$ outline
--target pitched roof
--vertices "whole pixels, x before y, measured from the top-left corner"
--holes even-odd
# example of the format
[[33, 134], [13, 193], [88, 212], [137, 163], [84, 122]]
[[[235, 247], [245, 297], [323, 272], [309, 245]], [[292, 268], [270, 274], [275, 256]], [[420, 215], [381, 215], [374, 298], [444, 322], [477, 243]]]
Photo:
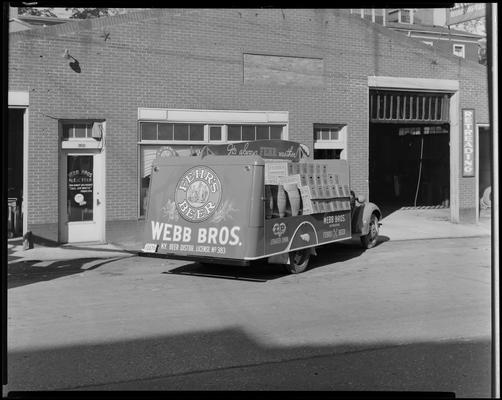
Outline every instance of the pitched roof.
[[449, 35], [462, 36], [468, 37], [474, 39], [480, 39], [484, 37], [484, 36], [464, 31], [454, 29], [450, 29], [446, 27], [440, 26], [432, 26], [417, 24], [407, 24], [390, 22], [386, 24], [386, 27], [391, 28], [401, 29], [411, 31], [415, 31], [435, 33], [444, 34]]

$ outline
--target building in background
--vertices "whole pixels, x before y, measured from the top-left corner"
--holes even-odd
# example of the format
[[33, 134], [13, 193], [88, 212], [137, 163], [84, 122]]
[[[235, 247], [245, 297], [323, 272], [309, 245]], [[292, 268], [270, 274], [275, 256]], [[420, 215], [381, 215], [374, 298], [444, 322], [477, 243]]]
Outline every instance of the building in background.
[[[32, 231], [36, 237], [58, 242], [107, 241], [123, 243], [142, 237], [152, 159], [163, 146], [174, 147], [179, 154], [193, 154], [209, 143], [231, 144], [240, 141], [275, 138], [298, 141], [310, 147], [313, 159], [345, 158], [349, 163], [353, 190], [380, 205], [392, 207], [411, 206], [449, 207], [452, 223], [475, 223], [479, 216], [479, 194], [486, 169], [480, 158], [489, 129], [486, 67], [443, 50], [354, 15], [347, 10], [271, 9], [154, 9], [9, 33], [9, 169], [9, 195], [22, 205], [23, 232]], [[464, 115], [469, 115], [471, 124], [467, 141]]]
[[365, 19], [385, 26], [390, 29], [421, 41], [430, 46], [441, 50], [450, 52], [459, 57], [475, 61], [486, 65], [486, 49], [484, 3], [456, 3], [452, 9], [440, 8], [414, 8], [392, 9], [351, 9], [350, 12]]
[[71, 21], [71, 19], [64, 18], [50, 17], [27, 15], [19, 15], [17, 11], [17, 7], [9, 7], [9, 33], [20, 31], [28, 30], [36, 28], [45, 27], [62, 24]]
[[446, 16], [445, 25], [453, 29], [465, 31], [477, 34], [482, 36], [486, 36], [486, 3], [455, 3], [454, 7], [446, 10]]

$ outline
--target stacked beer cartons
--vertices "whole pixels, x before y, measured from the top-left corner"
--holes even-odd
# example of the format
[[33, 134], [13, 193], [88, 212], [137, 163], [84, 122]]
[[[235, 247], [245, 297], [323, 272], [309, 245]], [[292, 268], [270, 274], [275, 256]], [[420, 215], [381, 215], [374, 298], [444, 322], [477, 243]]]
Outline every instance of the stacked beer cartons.
[[[325, 163], [299, 162], [300, 184], [299, 188], [301, 195], [303, 207], [303, 214], [319, 213], [350, 210], [350, 189], [348, 183], [348, 171], [342, 170], [338, 174], [335, 166]], [[344, 167], [339, 165], [338, 168]]]
[[302, 202], [302, 214], [306, 215], [314, 213], [313, 207], [313, 203], [314, 187], [312, 178], [310, 173], [312, 169], [310, 163], [304, 162], [299, 162], [298, 165], [299, 166], [300, 184], [299, 188]]
[[341, 180], [339, 174], [332, 172], [328, 172], [328, 180], [332, 198], [331, 201], [331, 206], [334, 211], [343, 211], [350, 210], [350, 189], [348, 183]]
[[311, 190], [313, 211], [315, 213], [319, 213], [337, 211], [343, 211], [350, 210], [350, 190], [348, 182], [342, 182], [339, 175], [332, 170], [327, 163], [314, 163], [309, 169], [313, 174], [311, 181], [313, 184], [313, 189]]

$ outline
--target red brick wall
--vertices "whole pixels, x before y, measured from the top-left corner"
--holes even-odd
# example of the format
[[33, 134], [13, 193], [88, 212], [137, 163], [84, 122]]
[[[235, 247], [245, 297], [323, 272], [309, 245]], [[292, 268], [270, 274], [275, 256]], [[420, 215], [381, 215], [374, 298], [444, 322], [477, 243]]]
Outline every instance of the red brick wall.
[[[29, 120], [29, 224], [57, 222], [58, 152], [57, 119], [102, 118], [107, 120], [106, 187], [107, 220], [137, 219], [138, 178], [137, 107], [154, 107], [200, 109], [288, 110], [290, 115], [289, 138], [313, 145], [313, 123], [342, 123], [348, 125], [348, 157], [351, 167], [351, 181], [356, 192], [368, 195], [368, 76], [393, 76], [460, 80], [460, 107], [475, 107], [477, 122], [488, 122], [485, 68], [450, 55], [441, 56], [429, 47], [356, 17], [348, 15], [348, 11], [232, 9], [228, 10], [157, 10], [73, 23], [9, 35], [9, 90], [28, 90], [30, 95]], [[300, 87], [293, 85], [243, 84], [243, 53], [316, 58], [324, 59], [325, 87]], [[474, 207], [474, 180], [460, 178], [460, 208]], [[81, 73], [74, 72], [62, 56], [65, 49], [80, 62]]]

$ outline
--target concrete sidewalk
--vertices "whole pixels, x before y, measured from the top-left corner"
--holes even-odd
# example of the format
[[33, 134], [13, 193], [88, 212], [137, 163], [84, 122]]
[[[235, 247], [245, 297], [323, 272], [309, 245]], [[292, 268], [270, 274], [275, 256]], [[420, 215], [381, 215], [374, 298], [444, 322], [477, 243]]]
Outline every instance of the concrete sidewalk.
[[51, 247], [35, 244], [33, 249], [23, 250], [23, 239], [9, 239], [7, 244], [8, 250], [8, 259], [9, 263], [12, 261], [31, 261], [35, 260], [42, 261], [69, 260], [75, 259], [98, 258], [103, 259], [132, 256], [137, 252], [130, 251], [119, 246], [111, 244], [97, 244], [69, 245], [62, 245], [58, 247]]
[[385, 236], [394, 241], [399, 240], [413, 240], [443, 238], [470, 237], [491, 236], [491, 220], [489, 211], [483, 210], [480, 217], [478, 224], [456, 224], [450, 222], [450, 209], [444, 208], [442, 209], [399, 209], [386, 216], [382, 220], [382, 225], [380, 231], [380, 236]]
[[[449, 221], [449, 209], [401, 209], [393, 212], [382, 219], [380, 234], [384, 239], [393, 241], [404, 240], [417, 240], [424, 239], [491, 236], [491, 223], [489, 211], [482, 213], [479, 224], [454, 224]], [[64, 245], [57, 247], [48, 247], [36, 244], [33, 249], [23, 250], [22, 238], [8, 240], [8, 261], [27, 261], [36, 260], [43, 261], [94, 258], [102, 258], [102, 259], [133, 256], [142, 248], [143, 243], [134, 243], [130, 241], [116, 244], [92, 244]]]

